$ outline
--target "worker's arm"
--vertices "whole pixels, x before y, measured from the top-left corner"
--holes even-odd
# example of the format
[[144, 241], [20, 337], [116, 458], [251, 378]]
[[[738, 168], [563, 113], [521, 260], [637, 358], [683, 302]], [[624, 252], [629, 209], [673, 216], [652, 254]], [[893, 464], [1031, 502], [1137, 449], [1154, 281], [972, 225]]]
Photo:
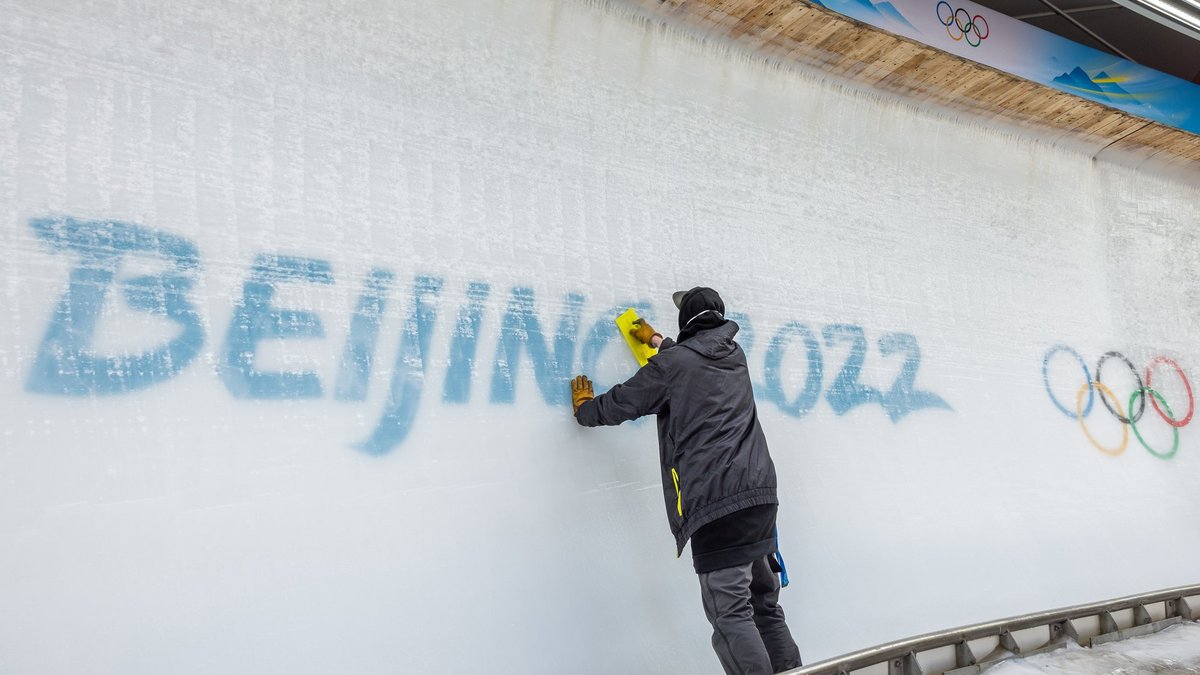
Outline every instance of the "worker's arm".
[[604, 394], [591, 400], [582, 400], [576, 409], [575, 418], [580, 425], [591, 427], [606, 425], [614, 425], [646, 415], [659, 413], [666, 404], [667, 394], [666, 371], [653, 358], [626, 382], [616, 385]]

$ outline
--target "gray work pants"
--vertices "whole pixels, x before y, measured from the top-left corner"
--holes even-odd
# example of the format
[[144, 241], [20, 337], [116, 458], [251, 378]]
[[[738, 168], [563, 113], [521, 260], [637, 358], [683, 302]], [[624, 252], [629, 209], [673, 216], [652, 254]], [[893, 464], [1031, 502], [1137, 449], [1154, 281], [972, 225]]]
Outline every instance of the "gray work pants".
[[703, 603], [707, 618], [714, 628], [712, 644], [727, 675], [768, 675], [801, 666], [800, 654], [787, 626], [782, 608], [778, 605], [779, 582], [766, 557], [751, 563], [699, 574]]

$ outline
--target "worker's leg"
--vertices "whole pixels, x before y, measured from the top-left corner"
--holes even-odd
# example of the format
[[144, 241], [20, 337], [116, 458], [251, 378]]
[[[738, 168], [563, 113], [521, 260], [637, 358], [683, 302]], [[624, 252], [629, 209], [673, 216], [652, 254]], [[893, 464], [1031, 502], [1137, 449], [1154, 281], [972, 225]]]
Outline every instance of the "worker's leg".
[[712, 644], [727, 675], [768, 675], [772, 673], [770, 658], [754, 619], [750, 588], [752, 576], [751, 572], [752, 562], [744, 565], [699, 574], [703, 603], [706, 615], [714, 630]]
[[768, 559], [765, 557], [751, 564], [751, 602], [753, 609], [753, 618], [769, 656], [774, 672], [778, 673], [790, 669], [800, 667], [801, 659], [798, 648], [790, 633], [783, 611], [778, 601], [780, 587], [778, 578], [771, 569]]

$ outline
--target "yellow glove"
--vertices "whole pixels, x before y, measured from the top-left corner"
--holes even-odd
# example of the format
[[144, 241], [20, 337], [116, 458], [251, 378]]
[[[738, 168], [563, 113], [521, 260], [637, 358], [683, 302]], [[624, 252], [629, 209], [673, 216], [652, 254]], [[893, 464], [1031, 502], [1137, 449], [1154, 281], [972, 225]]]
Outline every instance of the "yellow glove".
[[573, 410], [573, 414], [577, 413], [580, 406], [584, 403], [594, 398], [594, 391], [592, 382], [584, 375], [580, 375], [573, 379], [571, 383]]
[[658, 336], [661, 340], [663, 336], [654, 330], [652, 326], [642, 318], [638, 318], [633, 323], [633, 328], [629, 330], [630, 335], [644, 344], [650, 345], [653, 337]]

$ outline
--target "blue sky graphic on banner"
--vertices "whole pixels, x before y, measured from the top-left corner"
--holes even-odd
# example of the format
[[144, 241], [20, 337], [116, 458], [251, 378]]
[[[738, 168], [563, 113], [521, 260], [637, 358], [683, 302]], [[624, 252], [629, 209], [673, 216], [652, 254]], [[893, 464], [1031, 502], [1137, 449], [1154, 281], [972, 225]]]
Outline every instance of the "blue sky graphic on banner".
[[965, 0], [899, 0], [879, 2], [868, 0], [809, 0], [815, 4], [882, 29], [1059, 90], [1096, 101], [1131, 114], [1194, 133], [1200, 133], [1200, 86], [1069, 40]]

